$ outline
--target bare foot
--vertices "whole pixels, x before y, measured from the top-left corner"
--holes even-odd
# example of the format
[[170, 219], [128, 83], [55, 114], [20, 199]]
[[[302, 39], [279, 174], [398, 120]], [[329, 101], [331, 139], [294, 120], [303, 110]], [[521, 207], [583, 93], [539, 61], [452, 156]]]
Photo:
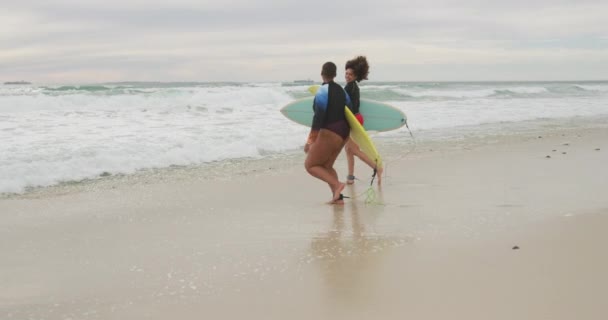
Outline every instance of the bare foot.
[[338, 201], [334, 201], [333, 200], [332, 205], [344, 205], [344, 200], [336, 200]]
[[337, 201], [342, 201], [341, 193], [345, 187], [345, 184], [340, 182], [339, 183], [338, 188], [334, 189], [333, 194], [332, 203], [334, 203]]
[[344, 205], [344, 200], [342, 199], [338, 199], [340, 200], [334, 200], [327, 202], [327, 204], [332, 205]]
[[332, 200], [326, 203], [326, 204], [331, 205], [344, 205], [344, 201], [343, 198], [340, 197], [336, 200]]

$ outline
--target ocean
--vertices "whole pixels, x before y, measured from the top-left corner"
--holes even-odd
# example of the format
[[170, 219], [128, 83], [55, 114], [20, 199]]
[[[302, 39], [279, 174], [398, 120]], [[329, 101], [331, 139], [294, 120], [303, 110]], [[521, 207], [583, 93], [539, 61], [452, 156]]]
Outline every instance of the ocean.
[[[119, 175], [128, 175], [147, 170], [177, 167], [194, 167], [213, 163], [287, 157], [300, 152], [309, 130], [282, 117], [279, 109], [293, 100], [308, 96], [307, 85], [283, 85], [279, 83], [150, 83], [123, 82], [119, 83], [60, 85], [0, 85], [0, 194], [24, 193], [34, 188]], [[608, 81], [584, 82], [451, 82], [447, 83], [367, 82], [361, 84], [361, 97], [388, 103], [404, 111], [408, 118], [408, 126], [419, 144], [429, 141], [451, 141], [473, 136], [479, 137], [520, 133], [550, 126], [564, 126], [574, 119], [593, 124], [608, 117]], [[404, 126], [399, 130], [373, 135], [381, 151], [383, 145], [412, 145], [412, 137]]]

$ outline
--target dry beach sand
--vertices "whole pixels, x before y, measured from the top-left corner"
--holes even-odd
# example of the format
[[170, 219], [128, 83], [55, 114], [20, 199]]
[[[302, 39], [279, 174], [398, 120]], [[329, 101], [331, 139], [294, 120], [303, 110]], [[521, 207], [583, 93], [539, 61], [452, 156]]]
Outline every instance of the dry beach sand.
[[[301, 156], [273, 168], [226, 176], [201, 178], [195, 171], [178, 175], [155, 175], [147, 179], [111, 178], [89, 183], [54, 187], [0, 199], [0, 319], [461, 319], [605, 319], [608, 315], [608, 251], [605, 247], [608, 242], [608, 128], [555, 130], [541, 134], [504, 137], [467, 146], [419, 145], [414, 153], [389, 159], [383, 186], [377, 193], [377, 204], [365, 204], [366, 180], [362, 180], [344, 190], [354, 197], [341, 206], [325, 205], [330, 196], [325, 185], [304, 173]], [[339, 172], [344, 174], [345, 158], [338, 158]], [[365, 170], [359, 162], [357, 174], [364, 175]]]

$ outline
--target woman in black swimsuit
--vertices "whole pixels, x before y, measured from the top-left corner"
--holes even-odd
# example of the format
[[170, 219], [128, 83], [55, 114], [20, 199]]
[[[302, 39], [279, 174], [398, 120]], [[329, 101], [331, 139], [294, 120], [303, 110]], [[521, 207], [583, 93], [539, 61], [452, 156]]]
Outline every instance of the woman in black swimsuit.
[[[359, 122], [363, 125], [364, 121], [363, 116], [359, 113], [360, 101], [360, 91], [357, 83], [363, 80], [366, 80], [369, 73], [369, 65], [365, 56], [360, 56], [348, 61], [345, 66], [345, 79], [347, 83], [345, 87], [345, 90], [348, 94], [352, 102], [352, 106], [351, 110]], [[349, 140], [346, 145], [345, 150], [347, 158], [348, 169], [347, 182], [349, 185], [355, 182], [354, 169], [354, 157], [356, 156], [377, 172], [378, 181], [378, 185], [381, 185], [382, 173], [382, 167], [377, 167], [375, 162], [373, 161], [362, 152], [357, 144], [353, 140]]]
[[327, 183], [332, 191], [332, 204], [343, 204], [343, 199], [341, 192], [346, 185], [338, 180], [338, 176], [333, 166], [338, 155], [348, 140], [350, 129], [344, 113], [345, 106], [351, 106], [350, 99], [342, 87], [334, 82], [337, 66], [332, 62], [328, 62], [323, 65], [321, 75], [323, 80], [323, 84], [316, 93], [313, 105], [314, 117], [307, 143], [304, 150], [307, 154], [305, 167], [309, 174]]

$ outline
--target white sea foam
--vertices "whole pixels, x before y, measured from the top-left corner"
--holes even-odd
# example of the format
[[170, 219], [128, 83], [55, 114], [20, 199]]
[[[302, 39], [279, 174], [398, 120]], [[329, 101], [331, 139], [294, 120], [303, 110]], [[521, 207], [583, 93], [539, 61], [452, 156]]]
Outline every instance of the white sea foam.
[[281, 152], [298, 148], [305, 137], [306, 127], [294, 126], [280, 115], [277, 109], [292, 99], [279, 90], [230, 87], [217, 88], [168, 90], [147, 95], [100, 96], [81, 94], [73, 94], [57, 96], [35, 95], [5, 96], [0, 99], [0, 159], [0, 192], [21, 192], [27, 186], [47, 186], [63, 181], [93, 178], [105, 172], [116, 173], [131, 173], [139, 169], [165, 167], [173, 165], [188, 165], [234, 158], [259, 157], [266, 152]]
[[439, 98], [462, 98], [460, 99], [490, 97], [500, 95], [510, 95], [515, 96], [518, 94], [536, 94], [548, 92], [547, 88], [535, 86], [500, 86], [492, 87], [476, 85], [469, 86], [450, 87], [438, 88], [394, 88], [392, 90], [400, 94], [417, 98], [433, 98], [436, 100]]
[[608, 108], [598, 101], [585, 101], [573, 98], [553, 99], [513, 99], [507, 100], [479, 98], [466, 100], [425, 102], [396, 101], [391, 104], [405, 111], [412, 128], [428, 130], [435, 129], [455, 128], [465, 126], [473, 126], [482, 124], [526, 121], [544, 119], [560, 119], [572, 117], [589, 117], [608, 114]]
[[[86, 86], [0, 86], [0, 193], [23, 192], [27, 187], [52, 185], [60, 182], [99, 177], [103, 173], [129, 173], [148, 168], [161, 168], [177, 165], [195, 165], [209, 162], [294, 152], [303, 145], [308, 129], [285, 119], [278, 110], [297, 97], [307, 96], [307, 86], [284, 87], [277, 83], [241, 84], [117, 84]], [[426, 84], [397, 83], [362, 85], [362, 96], [385, 101], [405, 111], [412, 130], [444, 130], [456, 132], [462, 127], [491, 123], [527, 121], [537, 119], [559, 119], [578, 116], [589, 117], [608, 114], [608, 83], [588, 83]], [[402, 130], [382, 134], [386, 137], [402, 137]]]

